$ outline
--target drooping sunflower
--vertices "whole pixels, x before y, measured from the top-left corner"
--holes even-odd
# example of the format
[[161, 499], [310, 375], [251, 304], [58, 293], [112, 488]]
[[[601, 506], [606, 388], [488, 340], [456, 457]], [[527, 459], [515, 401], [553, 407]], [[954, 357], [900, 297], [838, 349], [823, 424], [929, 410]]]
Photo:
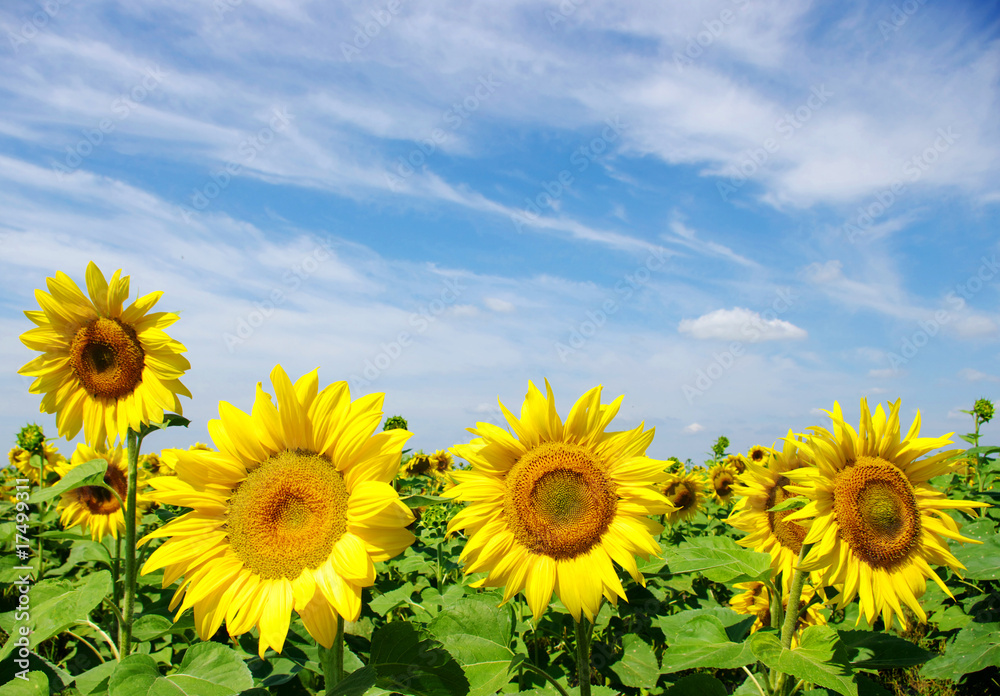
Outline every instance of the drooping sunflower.
[[626, 569], [638, 583], [644, 582], [634, 557], [657, 555], [661, 549], [653, 537], [663, 529], [647, 516], [670, 513], [674, 508], [654, 487], [667, 480], [666, 463], [643, 456], [655, 433], [641, 424], [632, 431], [604, 432], [620, 408], [622, 396], [609, 405], [600, 404], [601, 386], [595, 387], [583, 395], [570, 410], [565, 423], [558, 417], [551, 388], [546, 380], [546, 396], [531, 383], [518, 419], [501, 402], [500, 406], [514, 434], [490, 423], [479, 423], [469, 431], [478, 436], [470, 444], [452, 446], [451, 453], [471, 463], [471, 469], [453, 472], [457, 485], [443, 494], [468, 503], [449, 523], [449, 533], [464, 529], [469, 538], [461, 555], [466, 573], [489, 572], [481, 584], [488, 587], [504, 587], [504, 602], [523, 590], [535, 619], [542, 617], [554, 590], [575, 620], [580, 622], [581, 612], [592, 622], [604, 597], [613, 603], [626, 596], [612, 561]]
[[[98, 486], [83, 486], [62, 494], [58, 507], [61, 512], [60, 521], [63, 527], [68, 529], [78, 525], [90, 533], [93, 541], [99, 541], [109, 534], [116, 539], [125, 531], [125, 511], [118, 499], [108, 489]], [[108, 465], [103, 482], [115, 491], [122, 501], [126, 501], [127, 487], [127, 461], [125, 449], [117, 447], [107, 450], [79, 443], [69, 462], [62, 463], [59, 470], [60, 476], [64, 476], [80, 465], [95, 459], [104, 459]], [[146, 472], [140, 468], [137, 481], [136, 520], [149, 506], [150, 500], [143, 491], [146, 485]]]
[[[751, 633], [771, 626], [771, 593], [764, 583], [753, 581], [745, 583], [736, 583], [733, 587], [745, 591], [732, 597], [729, 602], [729, 607], [739, 614], [756, 616], [756, 620], [750, 629]], [[800, 614], [790, 646], [794, 649], [799, 643], [798, 637], [807, 626], [827, 624], [827, 619], [821, 612], [823, 604], [809, 604], [817, 592], [809, 585], [804, 583], [800, 597], [800, 607], [807, 607], [804, 613]], [[788, 592], [782, 595], [783, 608], [787, 609]]]
[[758, 465], [764, 465], [772, 451], [772, 448], [769, 448], [762, 445], [754, 445], [749, 451], [746, 458]]
[[433, 473], [438, 476], [444, 476], [453, 469], [453, 456], [444, 450], [437, 450], [434, 454], [430, 455], [430, 462], [433, 468]]
[[[20, 447], [14, 447], [9, 452], [9, 460], [11, 465], [17, 472], [18, 478], [27, 479], [35, 486], [39, 485], [41, 471], [31, 463], [31, 452]], [[42, 447], [42, 453], [44, 457], [46, 484], [51, 485], [58, 477], [58, 473], [62, 468], [66, 461], [65, 457], [59, 452], [58, 448], [46, 441]]]
[[667, 514], [666, 519], [669, 524], [692, 519], [702, 507], [706, 497], [706, 481], [703, 474], [694, 471], [670, 474], [670, 479], [661, 487], [662, 493], [676, 510]]
[[728, 454], [724, 463], [727, 466], [737, 475], [741, 474], [745, 471], [747, 459], [741, 454]]
[[403, 476], [411, 477], [423, 475], [431, 475], [435, 468], [430, 456], [419, 452], [410, 457], [402, 469]]
[[790, 430], [781, 451], [773, 450], [763, 466], [751, 461], [734, 490], [740, 497], [727, 521], [730, 525], [748, 534], [737, 541], [740, 545], [770, 554], [772, 570], [781, 578], [784, 593], [789, 592], [793, 571], [807, 533], [805, 526], [787, 519], [795, 510], [772, 512], [768, 510], [796, 496], [785, 488], [792, 483], [786, 475], [788, 471], [810, 465]]
[[965, 568], [950, 551], [945, 539], [979, 543], [958, 534], [958, 525], [945, 511], [949, 509], [969, 510], [987, 505], [978, 502], [950, 499], [928, 483], [931, 478], [952, 471], [954, 464], [948, 461], [957, 450], [928, 454], [951, 443], [950, 434], [940, 437], [919, 437], [920, 417], [919, 410], [906, 436], [902, 438], [899, 420], [900, 400], [891, 405], [888, 416], [880, 404], [872, 414], [863, 398], [858, 432], [845, 421], [838, 402], [830, 413], [834, 432], [816, 427], [804, 447], [815, 466], [791, 470], [784, 474], [796, 485], [785, 486], [790, 493], [806, 495], [812, 502], [787, 517], [786, 521], [802, 521], [810, 527], [803, 543], [814, 544], [801, 566], [803, 570], [822, 572], [825, 582], [841, 589], [837, 599], [841, 608], [859, 595], [861, 612], [871, 626], [880, 613], [888, 630], [895, 619], [906, 628], [902, 605], [907, 606], [923, 623], [927, 617], [918, 600], [925, 591], [925, 578], [932, 578], [949, 597], [951, 592], [930, 566], [942, 564], [957, 572]]
[[712, 498], [720, 505], [727, 505], [732, 497], [733, 493], [733, 488], [736, 483], [737, 476], [735, 471], [725, 464], [721, 463], [715, 465], [709, 469], [708, 474], [709, 480], [711, 484], [713, 493]]
[[163, 292], [148, 293], [123, 309], [123, 304], [129, 294], [129, 276], [121, 277], [119, 269], [108, 282], [93, 261], [87, 268], [86, 277], [89, 299], [64, 272], [46, 280], [49, 291], [35, 290], [41, 310], [25, 311], [26, 316], [38, 326], [21, 335], [21, 340], [27, 347], [44, 353], [22, 367], [18, 373], [37, 378], [30, 387], [31, 393], [42, 394], [41, 411], [55, 413], [60, 436], [71, 439], [83, 428], [87, 443], [94, 446], [114, 443], [117, 437], [124, 439], [129, 429], [138, 431], [144, 423], [162, 421], [165, 411], [182, 412], [178, 395], [191, 396], [179, 379], [191, 364], [180, 354], [187, 349], [162, 331], [180, 318], [176, 314], [161, 312], [149, 313]]
[[259, 383], [251, 415], [225, 402], [220, 403], [220, 420], [209, 421], [209, 431], [219, 452], [177, 450], [176, 476], [152, 479], [154, 501], [194, 509], [143, 538], [169, 537], [145, 562], [143, 575], [163, 567], [165, 588], [184, 575], [170, 608], [193, 609], [198, 634], [207, 641], [224, 622], [231, 637], [258, 627], [260, 656], [270, 647], [281, 652], [293, 610], [298, 612], [307, 631], [322, 645], [331, 648], [336, 636], [338, 615], [347, 621], [357, 620], [361, 610], [361, 591], [375, 582], [375, 562], [387, 560], [403, 551], [415, 538], [405, 527], [415, 519], [390, 484], [399, 469], [402, 446], [412, 434], [400, 428], [373, 434], [381, 421], [383, 394], [370, 394], [351, 402], [347, 382], [336, 382], [319, 391], [316, 369], [293, 383], [279, 365], [271, 373], [277, 407]]

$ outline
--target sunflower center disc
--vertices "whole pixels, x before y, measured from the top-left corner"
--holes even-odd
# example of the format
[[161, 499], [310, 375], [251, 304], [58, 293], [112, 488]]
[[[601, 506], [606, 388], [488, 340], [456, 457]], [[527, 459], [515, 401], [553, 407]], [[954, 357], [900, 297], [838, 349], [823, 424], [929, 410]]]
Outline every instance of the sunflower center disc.
[[674, 506], [678, 507], [678, 512], [682, 512], [688, 510], [695, 502], [695, 496], [688, 486], [682, 483], [676, 483], [671, 485], [666, 496]]
[[895, 466], [882, 458], [864, 456], [859, 458], [855, 464], [844, 469], [836, 477], [834, 491], [834, 508], [841, 535], [859, 558], [875, 568], [891, 569], [907, 558], [919, 539], [921, 529], [920, 516], [913, 490], [905, 474]]
[[[109, 515], [119, 510], [121, 506], [117, 499], [108, 489], [98, 486], [84, 486], [73, 490], [80, 504], [86, 506], [92, 515]], [[109, 462], [107, 470], [104, 476], [104, 483], [109, 486], [124, 500], [127, 494], [127, 481], [125, 473]]]
[[145, 354], [137, 339], [135, 330], [116, 319], [98, 318], [78, 330], [71, 341], [69, 357], [71, 367], [84, 388], [91, 396], [115, 399], [131, 394], [141, 382]]
[[731, 494], [734, 481], [731, 475], [727, 473], [724, 473], [717, 476], [713, 482], [716, 492], [720, 498], [725, 498]]
[[227, 527], [230, 546], [246, 566], [265, 579], [283, 578], [296, 579], [305, 568], [315, 569], [328, 559], [336, 542], [346, 532], [348, 495], [342, 476], [328, 459], [311, 452], [300, 450], [290, 451], [286, 450], [270, 457], [248, 474], [230, 498]]
[[599, 541], [615, 516], [617, 501], [616, 487], [609, 479], [591, 452], [575, 444], [560, 442], [550, 442], [539, 445], [520, 458], [507, 477], [504, 507], [506, 521], [514, 537], [529, 551], [558, 559], [569, 559], [586, 552]]
[[[797, 510], [785, 510], [787, 511], [767, 512], [770, 529], [781, 545], [796, 554], [800, 552], [802, 544], [807, 534], [807, 529], [796, 523], [784, 519]], [[771, 489], [768, 496], [765, 509], [769, 509], [793, 497], [785, 490], [784, 486], [789, 484], [790, 480], [784, 476], [780, 476]]]

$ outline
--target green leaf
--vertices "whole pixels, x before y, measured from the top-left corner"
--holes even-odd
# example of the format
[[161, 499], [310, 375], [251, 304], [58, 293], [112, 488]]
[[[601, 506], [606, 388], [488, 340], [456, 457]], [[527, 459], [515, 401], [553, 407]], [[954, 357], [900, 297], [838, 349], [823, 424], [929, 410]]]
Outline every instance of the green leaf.
[[[103, 570], [86, 576], [82, 583], [73, 585], [67, 581], [43, 581], [32, 587], [28, 594], [30, 617], [27, 624], [32, 631], [29, 638], [29, 648], [34, 648], [39, 644], [60, 633], [80, 621], [88, 618], [89, 614], [111, 592], [111, 573]], [[13, 651], [16, 637], [11, 635], [0, 651], [0, 660], [4, 659]]]
[[114, 490], [105, 484], [104, 477], [109, 463], [104, 459], [93, 459], [74, 468], [54, 485], [46, 488], [40, 488], [31, 495], [28, 502], [33, 505], [52, 499], [66, 492], [85, 486], [95, 486], [105, 488], [110, 491]]
[[772, 668], [847, 696], [859, 696], [844, 646], [839, 641], [837, 631], [829, 626], [809, 626], [802, 632], [799, 646], [794, 649], [783, 649], [776, 632], [769, 630], [756, 632], [747, 641], [757, 659]]
[[935, 610], [930, 618], [930, 623], [934, 624], [939, 631], [946, 632], [958, 629], [963, 628], [972, 621], [972, 617], [968, 615], [958, 606], [948, 606], [941, 610]]
[[961, 574], [967, 578], [977, 580], [995, 580], [1000, 579], [1000, 543], [994, 533], [982, 544], [963, 544], [953, 549], [954, 556], [967, 568]]
[[808, 504], [809, 499], [800, 495], [788, 499], [768, 509], [767, 512], [777, 512], [801, 508]]
[[770, 575], [770, 555], [742, 548], [728, 537], [715, 536], [703, 537], [687, 541], [674, 548], [667, 551], [667, 564], [670, 572], [675, 574], [682, 573], [700, 572], [711, 581], [729, 584], [741, 582], [760, 581]]
[[676, 634], [667, 638], [668, 646], [662, 657], [661, 673], [667, 674], [699, 667], [736, 668], [748, 665], [756, 660], [746, 644], [731, 642], [721, 621], [714, 616], [708, 615], [695, 616]]
[[[224, 644], [212, 642], [202, 642], [194, 645], [186, 651], [179, 670], [185, 676], [191, 676], [230, 688], [236, 692], [253, 687], [253, 679], [245, 662], [233, 649]], [[172, 674], [170, 678], [181, 677]]]
[[164, 616], [156, 614], [145, 614], [133, 623], [132, 635], [136, 641], [143, 642], [150, 641], [163, 635], [170, 632], [174, 627], [174, 623]]
[[469, 682], [458, 663], [436, 641], [424, 639], [412, 623], [395, 620], [373, 633], [369, 665], [376, 670], [376, 686], [410, 696], [463, 696], [469, 692]]
[[196, 644], [187, 650], [177, 673], [161, 676], [156, 662], [150, 655], [134, 654], [121, 661], [109, 680], [108, 696], [235, 696], [238, 692], [253, 688], [253, 681], [249, 669], [238, 654], [226, 645], [210, 642]]
[[327, 692], [332, 696], [363, 696], [376, 682], [376, 673], [374, 668], [370, 666], [366, 666], [348, 675], [339, 683], [335, 687], [332, 692]]
[[619, 661], [611, 665], [611, 669], [617, 674], [623, 685], [635, 688], [651, 689], [655, 686], [660, 674], [659, 665], [652, 647], [638, 636], [630, 634], [623, 638], [623, 655]]
[[151, 656], [140, 654], [133, 654], [122, 659], [118, 664], [109, 681], [108, 696], [138, 696], [147, 694], [153, 683], [161, 677], [155, 660]]
[[416, 605], [411, 598], [414, 588], [413, 583], [407, 583], [402, 586], [372, 599], [369, 603], [370, 608], [377, 614], [384, 617], [391, 610], [401, 605]]
[[509, 648], [513, 630], [513, 613], [510, 607], [497, 607], [498, 601], [486, 601], [476, 598], [464, 598], [447, 604], [427, 628], [437, 638], [461, 666], [469, 683], [471, 696], [487, 696], [495, 693], [510, 681], [510, 673], [515, 661], [515, 653]]
[[[684, 676], [676, 682], [665, 692], [665, 696], [689, 696], [694, 693], [700, 696], [727, 696], [728, 692], [727, 688], [720, 680], [708, 674], [698, 673]], [[753, 693], [759, 693], [755, 688]]]
[[0, 696], [48, 696], [49, 692], [49, 686], [48, 679], [43, 672], [36, 671], [27, 672], [26, 679], [16, 677], [3, 686], [0, 686]]
[[661, 629], [669, 645], [673, 636], [679, 633], [697, 616], [711, 616], [717, 618], [725, 629], [729, 640], [742, 643], [747, 631], [754, 622], [757, 617], [740, 614], [729, 608], [711, 608], [709, 609], [695, 609], [682, 611], [676, 614], [655, 617], [652, 621], [653, 625]]
[[875, 670], [889, 668], [904, 668], [923, 663], [934, 657], [935, 653], [927, 651], [907, 640], [888, 633], [856, 630], [841, 630], [838, 635], [848, 653], [851, 664], [856, 668]]
[[93, 693], [106, 694], [108, 689], [110, 678], [118, 664], [118, 662], [110, 661], [102, 663], [91, 669], [76, 676], [75, 682], [77, 688], [82, 696], [88, 696]]
[[929, 678], [958, 680], [965, 674], [978, 671], [991, 666], [1000, 666], [1000, 623], [972, 623], [958, 632], [953, 642], [947, 645], [944, 654], [929, 660], [921, 670], [921, 675]]
[[190, 424], [190, 420], [180, 415], [171, 413], [165, 413], [163, 422], [157, 423], [151, 423], [143, 424], [138, 434], [138, 442], [141, 443], [144, 437], [151, 433], [168, 427], [177, 426], [186, 427]]
[[411, 495], [400, 497], [401, 501], [410, 508], [424, 507], [448, 502], [452, 499], [443, 496], [421, 495]]
[[978, 457], [1000, 452], [1000, 446], [982, 446], [978, 447], [974, 447], [966, 450], [965, 455], [969, 457]]

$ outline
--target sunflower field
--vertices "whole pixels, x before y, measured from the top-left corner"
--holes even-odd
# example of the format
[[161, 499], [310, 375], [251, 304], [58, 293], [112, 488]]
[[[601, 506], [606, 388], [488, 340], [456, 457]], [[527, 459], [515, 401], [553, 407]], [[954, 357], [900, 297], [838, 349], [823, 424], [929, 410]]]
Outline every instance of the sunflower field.
[[992, 402], [980, 398], [969, 411], [972, 433], [922, 436], [920, 417], [903, 424], [900, 401], [860, 406], [859, 422], [848, 420], [835, 402], [826, 422], [735, 454], [722, 436], [704, 463], [647, 458], [653, 429], [614, 429], [623, 396], [607, 402], [599, 386], [559, 405], [549, 382], [529, 385], [518, 415], [500, 403], [505, 424], [469, 423], [470, 439], [429, 453], [409, 451], [407, 421], [383, 412], [383, 394], [352, 395], [345, 381], [323, 382], [318, 370], [290, 377], [279, 364], [255, 387], [246, 384], [249, 413], [223, 401], [208, 428], [212, 442], [187, 448], [171, 447], [171, 435], [188, 423], [182, 414], [186, 349], [165, 332], [180, 317], [154, 309], [159, 291], [129, 301], [129, 278], [118, 271], [109, 279], [90, 263], [85, 292], [64, 272], [49, 278], [21, 342], [40, 355], [20, 369], [67, 441], [82, 433], [85, 441], [64, 454], [37, 425], [21, 429], [2, 474], [0, 585], [0, 695], [131, 696], [338, 695], [487, 696], [491, 694], [846, 696], [1000, 694], [999, 447], [980, 444], [980, 427], [995, 416]]

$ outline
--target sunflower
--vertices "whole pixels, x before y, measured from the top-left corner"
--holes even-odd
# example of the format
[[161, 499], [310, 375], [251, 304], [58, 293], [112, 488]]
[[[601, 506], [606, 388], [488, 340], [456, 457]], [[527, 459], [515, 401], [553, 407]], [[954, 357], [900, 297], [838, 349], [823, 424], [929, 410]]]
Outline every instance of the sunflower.
[[[744, 592], [731, 598], [729, 604], [731, 609], [738, 614], [757, 616], [750, 630], [751, 633], [771, 626], [771, 593], [764, 583], [753, 581], [751, 582], [734, 584], [734, 588], [744, 590]], [[809, 604], [817, 592], [809, 585], [804, 583], [800, 597], [800, 607], [807, 607], [804, 613], [800, 614], [791, 643], [793, 650], [798, 644], [798, 635], [808, 626], [827, 624], [827, 619], [821, 612], [822, 604]], [[783, 608], [787, 609], [788, 592], [782, 595]]]
[[[94, 541], [99, 541], [109, 534], [117, 540], [120, 533], [125, 531], [125, 513], [119, 500], [111, 491], [99, 486], [83, 486], [62, 494], [58, 507], [61, 512], [60, 522], [67, 530], [78, 525], [89, 531]], [[88, 446], [80, 442], [68, 463], [64, 462], [59, 469], [60, 476], [64, 476], [80, 465], [95, 459], [104, 459], [108, 464], [103, 482], [115, 491], [122, 501], [126, 500], [127, 486], [127, 463], [126, 452], [118, 447], [108, 450]], [[137, 481], [136, 518], [149, 507], [150, 500], [142, 491], [146, 484], [146, 472], [140, 469]]]
[[725, 464], [720, 463], [714, 466], [709, 470], [708, 475], [712, 488], [713, 493], [712, 497], [719, 504], [724, 506], [729, 502], [733, 494], [733, 487], [736, 483], [736, 472], [731, 468]]
[[162, 312], [148, 313], [160, 298], [161, 292], [148, 293], [123, 309], [123, 303], [129, 295], [129, 276], [120, 277], [121, 270], [115, 272], [109, 283], [92, 261], [87, 268], [86, 276], [89, 300], [67, 275], [61, 272], [47, 279], [48, 292], [35, 290], [41, 310], [25, 311], [26, 316], [38, 326], [21, 335], [21, 340], [27, 347], [44, 353], [20, 368], [19, 374], [37, 377], [29, 389], [33, 393], [42, 393], [41, 411], [55, 413], [60, 436], [71, 439], [83, 428], [87, 443], [94, 446], [114, 443], [117, 437], [124, 439], [129, 429], [138, 431], [144, 423], [162, 421], [165, 410], [181, 413], [178, 395], [191, 396], [179, 379], [191, 365], [181, 354], [187, 349], [162, 331], [180, 318], [175, 314]]
[[932, 578], [949, 597], [953, 595], [930, 565], [944, 565], [957, 572], [964, 568], [949, 550], [946, 539], [979, 543], [958, 534], [958, 525], [945, 510], [987, 507], [984, 503], [950, 499], [929, 484], [929, 479], [953, 471], [955, 449], [926, 457], [930, 451], [951, 444], [950, 434], [940, 437], [919, 437], [920, 421], [919, 410], [906, 436], [902, 438], [899, 420], [900, 400], [891, 405], [888, 416], [880, 404], [872, 415], [865, 399], [860, 400], [860, 426], [857, 432], [845, 421], [839, 403], [834, 404], [832, 433], [822, 428], [810, 428], [815, 434], [802, 446], [815, 466], [787, 471], [785, 475], [795, 484], [784, 487], [791, 493], [806, 495], [812, 502], [787, 517], [787, 521], [806, 521], [810, 529], [802, 543], [813, 545], [801, 566], [802, 570], [822, 572], [825, 582], [840, 589], [839, 606], [843, 607], [859, 594], [861, 610], [870, 626], [880, 613], [888, 630], [895, 618], [906, 628], [902, 605], [909, 607], [922, 623], [927, 617], [918, 600], [924, 593], [926, 577]]
[[415, 519], [391, 485], [399, 467], [402, 446], [412, 434], [399, 428], [372, 435], [381, 421], [383, 394], [373, 394], [351, 401], [347, 382], [336, 382], [319, 391], [316, 369], [293, 383], [279, 365], [271, 373], [277, 407], [259, 383], [251, 415], [225, 402], [220, 403], [220, 420], [210, 421], [208, 429], [219, 452], [177, 450], [176, 476], [152, 479], [154, 501], [194, 509], [143, 538], [141, 544], [159, 536], [170, 538], [151, 554], [142, 574], [164, 569], [163, 587], [185, 576], [170, 605], [181, 613], [193, 607], [196, 627], [202, 640], [210, 639], [225, 621], [230, 636], [238, 636], [258, 626], [260, 656], [270, 647], [280, 653], [295, 609], [308, 632], [325, 648], [334, 645], [339, 616], [350, 622], [360, 617], [362, 589], [375, 583], [375, 562], [388, 560], [408, 547], [415, 538], [405, 527]]
[[749, 451], [746, 458], [758, 465], [764, 465], [773, 450], [762, 445], [754, 445]]
[[453, 468], [453, 459], [451, 454], [443, 450], [438, 450], [433, 454], [429, 456], [433, 473], [438, 476], [446, 476]]
[[692, 471], [681, 473], [671, 474], [666, 484], [661, 487], [662, 493], [676, 509], [668, 514], [666, 518], [669, 524], [674, 524], [680, 521], [690, 520], [700, 511], [707, 496], [705, 490], [706, 482], [703, 474]]
[[741, 454], [732, 454], [727, 456], [724, 464], [730, 468], [737, 475], [741, 474], [745, 471], [747, 459]]
[[518, 420], [501, 402], [500, 406], [514, 434], [490, 423], [478, 423], [470, 432], [479, 436], [469, 444], [452, 446], [451, 453], [468, 461], [473, 468], [452, 473], [458, 484], [443, 495], [472, 503], [453, 517], [447, 531], [465, 530], [469, 538], [461, 555], [467, 573], [488, 572], [481, 586], [505, 587], [504, 602], [523, 590], [535, 619], [541, 618], [555, 590], [574, 619], [579, 622], [582, 611], [592, 622], [604, 597], [613, 603], [625, 594], [612, 560], [627, 570], [637, 582], [643, 583], [634, 555], [657, 555], [661, 550], [654, 538], [663, 528], [646, 516], [670, 513], [674, 508], [653, 486], [667, 481], [666, 463], [642, 456], [653, 439], [654, 430], [643, 430], [643, 424], [630, 431], [604, 432], [620, 408], [622, 396], [606, 407], [600, 404], [601, 386], [591, 389], [578, 400], [563, 423], [557, 413], [551, 388], [546, 380], [546, 396], [531, 383]]
[[783, 588], [786, 593], [790, 590], [792, 574], [807, 532], [805, 526], [787, 519], [795, 510], [768, 512], [771, 508], [795, 496], [785, 488], [792, 483], [786, 475], [788, 471], [809, 465], [790, 430], [781, 451], [772, 450], [764, 466], [750, 460], [747, 470], [734, 488], [735, 493], [741, 496], [726, 522], [748, 535], [736, 541], [741, 545], [770, 555], [773, 571], [781, 577]]
[[413, 454], [401, 470], [404, 477], [412, 477], [422, 475], [429, 475], [433, 472], [435, 467], [431, 460], [430, 456], [420, 452]]
[[[9, 460], [11, 465], [16, 471], [19, 478], [28, 479], [32, 485], [39, 486], [40, 478], [40, 470], [31, 463], [31, 452], [20, 447], [14, 447], [9, 452]], [[67, 459], [59, 453], [58, 448], [46, 441], [42, 446], [42, 451], [45, 461], [45, 469], [46, 485], [51, 485], [58, 477], [58, 472], [64, 465]]]

